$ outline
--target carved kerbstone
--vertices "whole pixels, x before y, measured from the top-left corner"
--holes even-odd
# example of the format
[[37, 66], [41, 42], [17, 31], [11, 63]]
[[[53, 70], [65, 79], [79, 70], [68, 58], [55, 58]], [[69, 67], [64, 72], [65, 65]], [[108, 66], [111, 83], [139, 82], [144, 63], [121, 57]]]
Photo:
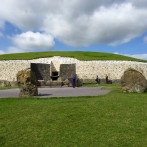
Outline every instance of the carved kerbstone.
[[128, 68], [130, 69], [126, 70], [121, 78], [121, 82], [122, 88], [124, 92], [133, 92], [142, 93], [146, 91], [147, 89], [147, 81], [143, 75], [143, 74], [138, 71], [137, 71], [134, 69]]

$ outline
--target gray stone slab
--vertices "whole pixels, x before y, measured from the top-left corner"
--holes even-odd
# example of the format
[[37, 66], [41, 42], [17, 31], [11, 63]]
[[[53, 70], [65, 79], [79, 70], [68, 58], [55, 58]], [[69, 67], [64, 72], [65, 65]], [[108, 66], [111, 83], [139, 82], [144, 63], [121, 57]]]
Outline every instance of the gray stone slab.
[[[39, 96], [36, 96], [42, 98], [59, 97], [66, 97], [83, 96], [97, 96], [106, 94], [110, 92], [110, 90], [106, 90], [102, 89], [99, 87], [78, 87], [74, 88], [70, 87], [64, 87], [60, 88], [38, 88], [38, 92]], [[5, 90], [0, 90], [0, 98], [15, 98], [19, 97], [19, 89], [9, 89]]]

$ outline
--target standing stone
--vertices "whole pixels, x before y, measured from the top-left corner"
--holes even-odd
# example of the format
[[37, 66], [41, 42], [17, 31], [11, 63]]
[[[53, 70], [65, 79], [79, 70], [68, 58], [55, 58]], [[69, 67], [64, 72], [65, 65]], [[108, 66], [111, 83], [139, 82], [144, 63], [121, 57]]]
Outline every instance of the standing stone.
[[20, 96], [23, 97], [36, 96], [38, 95], [37, 82], [35, 74], [32, 72], [30, 68], [27, 68], [27, 69], [19, 71], [17, 74], [17, 79], [18, 85], [20, 89]]
[[124, 92], [133, 92], [142, 93], [146, 91], [147, 89], [147, 81], [143, 75], [138, 71], [134, 69], [128, 68], [130, 69], [126, 70], [121, 78], [121, 82], [122, 88]]

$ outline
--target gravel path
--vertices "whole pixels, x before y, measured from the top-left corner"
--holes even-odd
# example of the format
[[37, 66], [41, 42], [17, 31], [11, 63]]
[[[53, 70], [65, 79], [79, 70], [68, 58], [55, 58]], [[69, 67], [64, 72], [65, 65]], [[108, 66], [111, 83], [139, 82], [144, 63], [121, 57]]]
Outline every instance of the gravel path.
[[[107, 93], [111, 91], [110, 90], [106, 90], [102, 89], [99, 87], [81, 87], [75, 88], [68, 87], [64, 87], [60, 88], [38, 88], [39, 97], [38, 95], [37, 97], [43, 98], [47, 97], [45, 98], [52, 97], [65, 97], [74, 96], [72, 97], [77, 96], [95, 96], [107, 94]], [[0, 90], [0, 98], [14, 98], [19, 97], [19, 89], [8, 89], [4, 90]]]

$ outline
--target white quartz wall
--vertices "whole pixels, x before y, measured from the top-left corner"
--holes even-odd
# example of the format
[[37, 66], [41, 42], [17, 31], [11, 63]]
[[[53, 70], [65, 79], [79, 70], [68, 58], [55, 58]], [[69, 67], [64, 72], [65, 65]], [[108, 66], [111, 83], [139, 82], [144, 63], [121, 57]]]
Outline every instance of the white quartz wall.
[[106, 73], [108, 75], [109, 79], [113, 80], [120, 79], [126, 69], [127, 70], [129, 68], [133, 68], [142, 73], [146, 78], [147, 80], [147, 63], [136, 62], [126, 61], [84, 61], [86, 62], [81, 62], [76, 65], [76, 71], [79, 78], [86, 79], [95, 79], [96, 77], [96, 75], [98, 75], [100, 79], [104, 79], [106, 77]]
[[0, 62], [0, 80], [14, 81], [18, 80], [16, 78], [16, 76], [18, 72], [19, 71], [23, 69], [30, 68], [30, 63], [28, 62], [15, 62], [11, 61], [13, 62]]
[[52, 61], [54, 62], [51, 62], [51, 71], [58, 71], [59, 73], [60, 67], [60, 62], [56, 61]]
[[50, 64], [52, 60], [54, 64], [55, 63], [58, 62], [58, 64], [71, 64], [75, 63], [76, 65], [76, 72], [79, 78], [84, 79], [95, 79], [97, 74], [101, 80], [102, 79], [105, 78], [106, 74], [108, 75], [109, 79], [113, 80], [120, 79], [126, 69], [131, 68], [133, 68], [141, 72], [146, 78], [147, 80], [147, 63], [136, 62], [126, 61], [80, 61], [76, 59], [70, 58], [57, 57], [53, 57], [51, 58], [45, 58], [30, 60], [24, 60], [0, 61], [0, 80], [15, 81], [16, 81], [16, 76], [17, 72], [23, 69], [28, 68], [30, 67], [30, 63], [43, 63]]

